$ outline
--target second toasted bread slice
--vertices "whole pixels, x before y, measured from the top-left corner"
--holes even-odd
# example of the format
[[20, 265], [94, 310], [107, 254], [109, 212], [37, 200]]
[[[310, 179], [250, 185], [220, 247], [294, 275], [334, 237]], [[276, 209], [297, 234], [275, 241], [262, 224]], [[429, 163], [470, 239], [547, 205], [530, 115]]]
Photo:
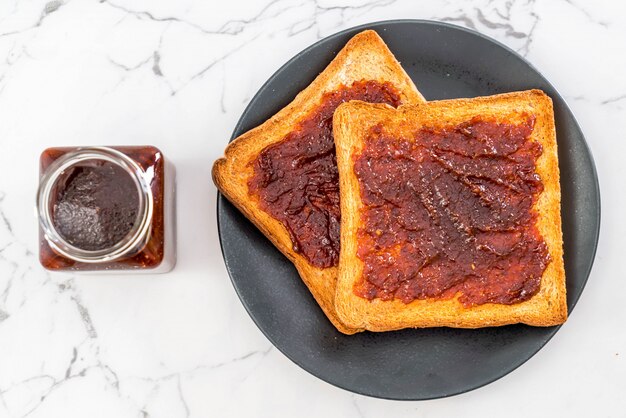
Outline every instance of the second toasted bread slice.
[[566, 320], [567, 313], [561, 227], [559, 173], [552, 101], [542, 91], [532, 90], [488, 97], [439, 101], [394, 109], [388, 106], [354, 102], [343, 104], [335, 111], [334, 126], [340, 181], [342, 218], [339, 276], [335, 301], [339, 319], [349, 327], [383, 331], [412, 327], [441, 326], [471, 328], [519, 323], [540, 326], [558, 325]]
[[323, 129], [332, 130], [332, 114], [339, 103], [355, 98], [397, 104], [410, 104], [424, 102], [423, 98], [382, 40], [374, 31], [368, 30], [353, 37], [319, 76], [288, 105], [264, 123], [238, 137], [226, 148], [225, 156], [214, 163], [212, 174], [216, 186], [236, 207], [266, 235], [278, 249], [294, 263], [301, 277], [329, 319], [341, 332], [349, 334], [359, 331], [359, 327], [348, 327], [338, 319], [334, 306], [339, 240], [339, 192], [332, 132], [319, 133]]

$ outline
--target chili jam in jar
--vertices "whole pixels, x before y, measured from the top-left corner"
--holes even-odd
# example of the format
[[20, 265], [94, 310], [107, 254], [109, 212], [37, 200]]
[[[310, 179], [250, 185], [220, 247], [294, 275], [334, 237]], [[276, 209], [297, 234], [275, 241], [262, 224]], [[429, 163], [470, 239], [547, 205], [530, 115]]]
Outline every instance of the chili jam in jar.
[[40, 181], [37, 199], [37, 206], [40, 229], [40, 262], [47, 270], [94, 271], [129, 271], [157, 273], [170, 271], [175, 263], [174, 168], [157, 148], [150, 146], [48, 148], [40, 156]]

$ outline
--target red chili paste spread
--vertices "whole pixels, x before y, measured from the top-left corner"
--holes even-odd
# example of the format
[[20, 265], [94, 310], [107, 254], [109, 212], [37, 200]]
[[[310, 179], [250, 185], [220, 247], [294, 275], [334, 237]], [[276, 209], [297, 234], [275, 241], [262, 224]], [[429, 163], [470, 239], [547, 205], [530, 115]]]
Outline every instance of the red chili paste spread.
[[136, 220], [139, 201], [137, 189], [130, 175], [122, 168], [112, 163], [101, 160], [93, 160], [83, 166], [69, 168], [63, 183], [53, 198], [53, 222], [60, 235], [71, 244], [83, 250], [100, 250], [112, 247], [124, 238], [132, 228]]
[[544, 187], [536, 169], [536, 162], [542, 151], [541, 145], [529, 140], [536, 120], [528, 115], [524, 123], [516, 125], [475, 118], [468, 122], [439, 129], [421, 129], [411, 138], [395, 138], [385, 133], [380, 125], [373, 128], [361, 154], [355, 157], [355, 169], [364, 206], [361, 213], [361, 227], [358, 231], [358, 256], [364, 263], [363, 278], [355, 283], [354, 292], [365, 299], [399, 300], [407, 304], [416, 299], [448, 299], [459, 293], [459, 299], [465, 307], [487, 303], [514, 304], [528, 299], [538, 292], [542, 275], [550, 260], [546, 244], [536, 228], [536, 215], [532, 207]]
[[338, 173], [332, 127], [332, 117], [335, 110], [341, 103], [352, 100], [360, 100], [375, 103], [386, 103], [397, 107], [401, 102], [399, 93], [391, 84], [372, 81], [358, 81], [348, 87], [344, 86], [333, 92], [324, 94], [320, 104], [281, 141], [264, 149], [253, 163], [254, 173], [248, 184], [250, 192], [258, 197], [262, 209], [281, 222], [289, 232], [294, 252], [302, 254], [314, 267], [325, 268], [337, 265], [340, 247], [340, 217]]

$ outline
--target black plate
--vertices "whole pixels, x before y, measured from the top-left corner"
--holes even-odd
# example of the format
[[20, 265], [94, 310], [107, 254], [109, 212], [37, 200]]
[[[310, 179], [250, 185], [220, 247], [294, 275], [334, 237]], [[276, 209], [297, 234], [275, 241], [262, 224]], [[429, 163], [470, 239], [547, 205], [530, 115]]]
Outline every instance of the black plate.
[[[321, 311], [292, 266], [254, 226], [220, 195], [217, 210], [220, 239], [226, 266], [239, 297], [254, 321], [271, 342], [288, 357], [308, 372], [336, 386], [365, 395], [391, 399], [416, 400], [444, 397], [472, 390], [502, 377], [528, 360], [557, 332], [558, 327], [539, 328], [520, 325], [472, 330], [442, 328], [406, 330], [386, 333], [363, 333], [349, 337], [337, 332]], [[328, 37], [301, 52], [276, 72], [253, 98], [234, 130], [233, 138], [261, 123], [292, 100], [295, 95], [309, 84], [353, 35], [367, 28], [376, 29], [428, 100], [478, 96], [534, 88], [544, 90], [554, 101], [561, 175], [563, 225], [568, 307], [571, 312], [583, 289], [591, 269], [597, 245], [600, 220], [600, 200], [598, 183], [593, 160], [577, 122], [561, 96], [543, 76], [519, 55], [496, 41], [469, 30], [440, 22], [404, 20], [381, 22], [353, 28]]]

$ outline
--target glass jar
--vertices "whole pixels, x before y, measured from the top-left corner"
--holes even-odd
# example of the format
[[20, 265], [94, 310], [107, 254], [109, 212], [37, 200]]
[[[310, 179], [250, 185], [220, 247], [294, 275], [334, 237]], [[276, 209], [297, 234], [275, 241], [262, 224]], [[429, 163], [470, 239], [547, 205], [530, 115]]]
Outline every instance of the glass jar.
[[170, 271], [174, 266], [176, 257], [175, 244], [175, 173], [173, 165], [164, 158], [160, 150], [151, 146], [118, 146], [110, 147], [49, 148], [42, 153], [40, 159], [40, 182], [37, 198], [40, 238], [40, 262], [46, 269], [56, 271], [125, 271], [158, 273]]

